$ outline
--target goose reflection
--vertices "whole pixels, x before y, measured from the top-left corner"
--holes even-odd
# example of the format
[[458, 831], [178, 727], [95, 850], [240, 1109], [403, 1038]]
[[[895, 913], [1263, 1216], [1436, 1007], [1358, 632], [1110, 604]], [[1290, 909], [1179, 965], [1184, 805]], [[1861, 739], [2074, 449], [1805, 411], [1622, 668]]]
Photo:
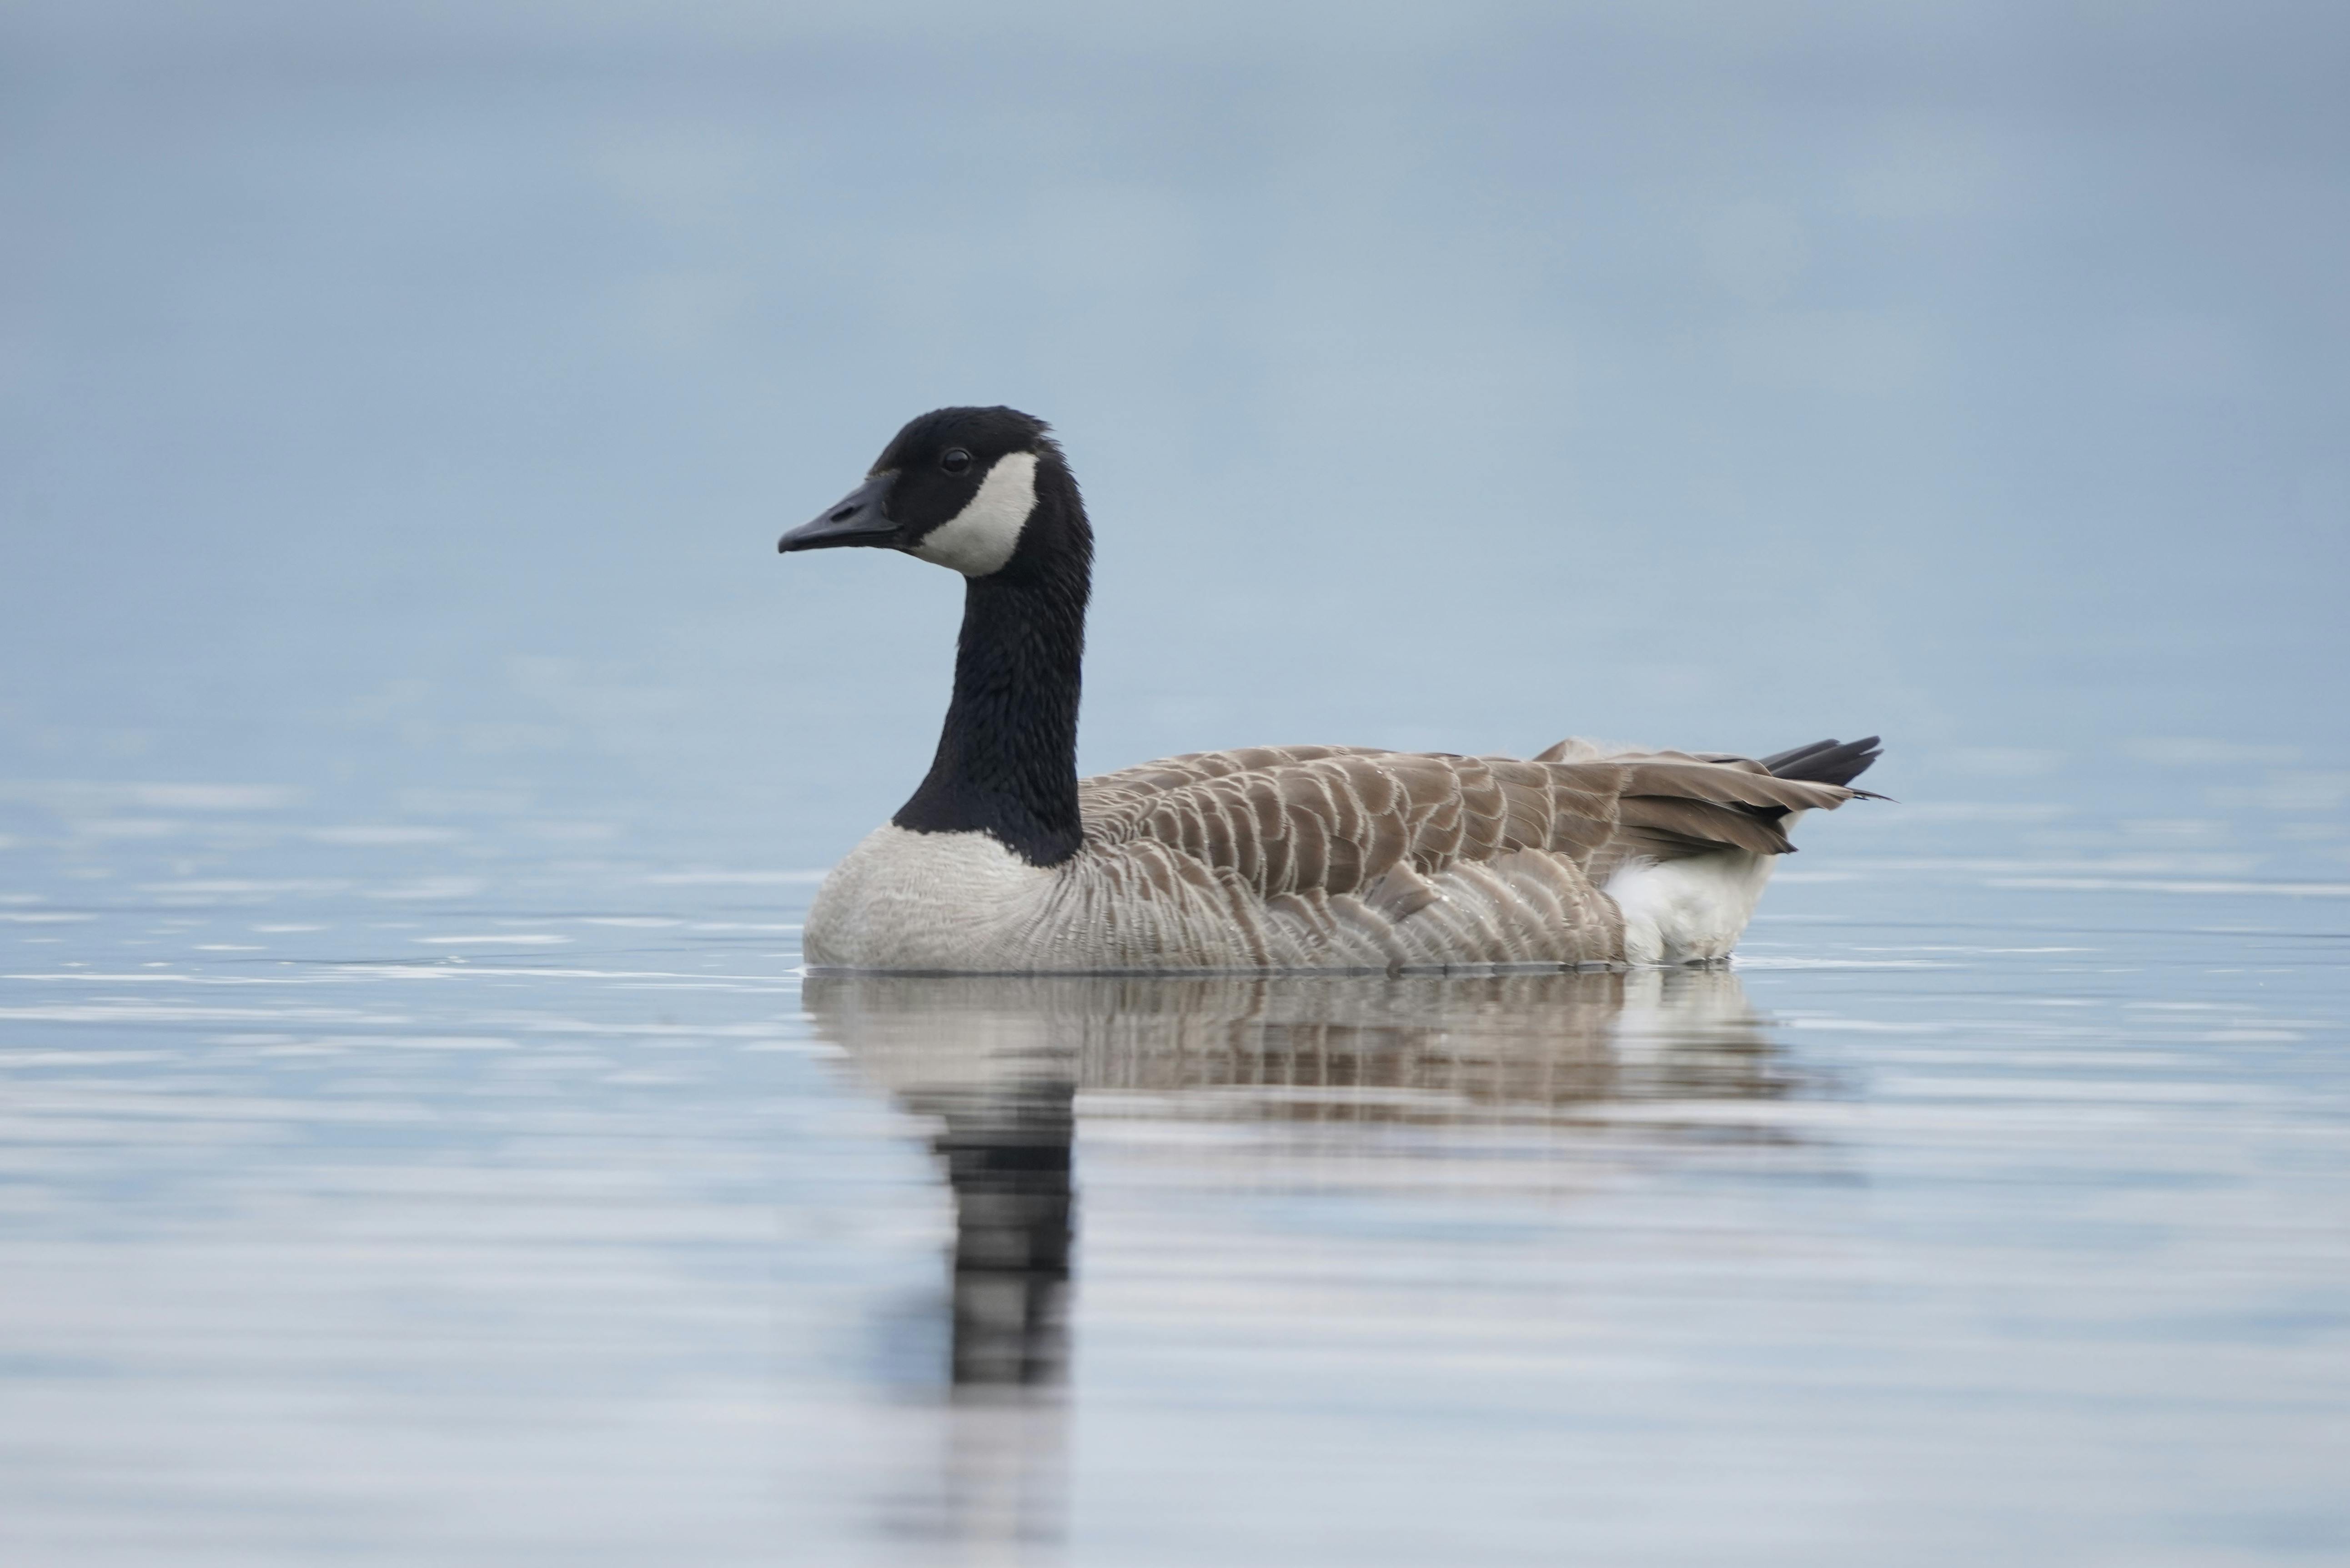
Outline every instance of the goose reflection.
[[951, 1379], [959, 1390], [1038, 1388], [1060, 1381], [1067, 1365], [1066, 1314], [1076, 1219], [1071, 1154], [1081, 1094], [1126, 1114], [1367, 1122], [1588, 1118], [1604, 1101], [1771, 1098], [1794, 1087], [1732, 971], [1711, 969], [1489, 975], [1201, 977], [831, 975], [809, 977], [804, 998], [819, 1036], [839, 1046], [859, 1074], [941, 1128], [935, 1142], [955, 1201]]

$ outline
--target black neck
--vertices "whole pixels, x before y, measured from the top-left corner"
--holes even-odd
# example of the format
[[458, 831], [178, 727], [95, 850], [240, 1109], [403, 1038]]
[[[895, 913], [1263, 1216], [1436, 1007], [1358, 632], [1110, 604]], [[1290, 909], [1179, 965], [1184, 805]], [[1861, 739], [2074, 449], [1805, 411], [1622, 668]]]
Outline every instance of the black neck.
[[[920, 786], [892, 819], [897, 826], [917, 832], [984, 831], [1035, 866], [1053, 866], [1071, 858], [1082, 844], [1076, 752], [1088, 565], [1081, 511], [1072, 537], [1060, 518], [1032, 517], [1018, 557], [996, 575], [969, 579], [951, 699], [932, 766]], [[1039, 512], [1078, 504], [1050, 493], [1040, 497]], [[1076, 548], [1050, 548], [1066, 541]]]

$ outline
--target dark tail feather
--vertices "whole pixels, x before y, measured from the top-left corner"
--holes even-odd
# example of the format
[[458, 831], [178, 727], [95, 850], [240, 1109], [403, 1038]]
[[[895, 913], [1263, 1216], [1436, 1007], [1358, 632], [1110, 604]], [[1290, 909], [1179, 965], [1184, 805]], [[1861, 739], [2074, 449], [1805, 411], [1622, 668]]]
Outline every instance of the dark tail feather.
[[[1881, 753], [1878, 736], [1871, 736], [1849, 743], [1827, 739], [1758, 760], [1774, 776], [1791, 780], [1849, 786], [1850, 781], [1865, 772]], [[1742, 807], [1766, 820], [1777, 821], [1785, 815], [1785, 807]], [[1870, 799], [1887, 798], [1868, 791], [1855, 790], [1856, 797]]]
[[1774, 776], [1790, 780], [1846, 785], [1872, 764], [1881, 753], [1879, 737], [1871, 736], [1848, 743], [1827, 739], [1758, 760]]

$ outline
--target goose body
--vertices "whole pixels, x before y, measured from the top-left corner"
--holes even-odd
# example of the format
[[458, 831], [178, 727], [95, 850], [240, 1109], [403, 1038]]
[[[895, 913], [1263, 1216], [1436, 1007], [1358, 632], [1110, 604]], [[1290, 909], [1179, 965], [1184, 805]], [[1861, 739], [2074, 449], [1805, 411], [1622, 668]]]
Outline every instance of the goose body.
[[781, 542], [785, 551], [859, 545], [895, 548], [962, 572], [968, 581], [953, 697], [931, 770], [911, 800], [830, 872], [811, 909], [803, 942], [810, 964], [833, 969], [977, 972], [1406, 969], [1700, 962], [1726, 958], [1748, 921], [1794, 816], [1853, 798], [1849, 782], [1876, 757], [1875, 742], [1820, 742], [1762, 761], [1717, 753], [1611, 751], [1570, 739], [1526, 760], [1305, 744], [1191, 753], [1079, 781], [1075, 769], [1076, 723], [1092, 535], [1073, 477], [1043, 423], [1009, 409], [948, 409], [918, 418], [899, 433], [858, 490]]

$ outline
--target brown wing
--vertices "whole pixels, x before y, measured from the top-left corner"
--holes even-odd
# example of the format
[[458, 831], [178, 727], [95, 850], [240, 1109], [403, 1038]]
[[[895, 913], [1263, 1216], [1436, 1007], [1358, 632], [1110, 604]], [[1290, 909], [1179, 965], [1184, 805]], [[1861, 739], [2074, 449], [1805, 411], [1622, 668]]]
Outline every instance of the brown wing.
[[1587, 869], [1633, 853], [1692, 853], [1691, 846], [1779, 852], [1790, 846], [1775, 824], [1740, 807], [1829, 807], [1850, 796], [1845, 788], [1774, 779], [1764, 769], [1667, 753], [1592, 761], [1528, 760], [1299, 746], [1191, 754], [1082, 782], [1080, 789], [1088, 838], [1103, 846], [1145, 839], [1172, 847], [1269, 898], [1295, 893], [1362, 894], [1379, 906], [1415, 898], [1423, 877], [1465, 863], [1487, 863], [1526, 850], [1557, 854]]
[[1607, 751], [1589, 742], [1569, 737], [1538, 754], [1538, 760], [1575, 767], [1612, 766], [1622, 771], [1617, 833], [1586, 868], [1600, 882], [1627, 858], [1675, 859], [1731, 846], [1773, 855], [1793, 850], [1784, 832], [1788, 814], [1806, 809], [1833, 809], [1858, 793], [1842, 786], [1776, 777], [1764, 762], [1727, 753], [1692, 753], [1675, 751]]
[[1384, 756], [1396, 754], [1369, 748], [1309, 745], [1249, 747], [1184, 754], [1159, 759], [1118, 772], [1082, 779], [1079, 785], [1082, 813], [1089, 834], [1114, 841], [1127, 836], [1117, 829], [1160, 795], [1209, 780], [1336, 756]]

